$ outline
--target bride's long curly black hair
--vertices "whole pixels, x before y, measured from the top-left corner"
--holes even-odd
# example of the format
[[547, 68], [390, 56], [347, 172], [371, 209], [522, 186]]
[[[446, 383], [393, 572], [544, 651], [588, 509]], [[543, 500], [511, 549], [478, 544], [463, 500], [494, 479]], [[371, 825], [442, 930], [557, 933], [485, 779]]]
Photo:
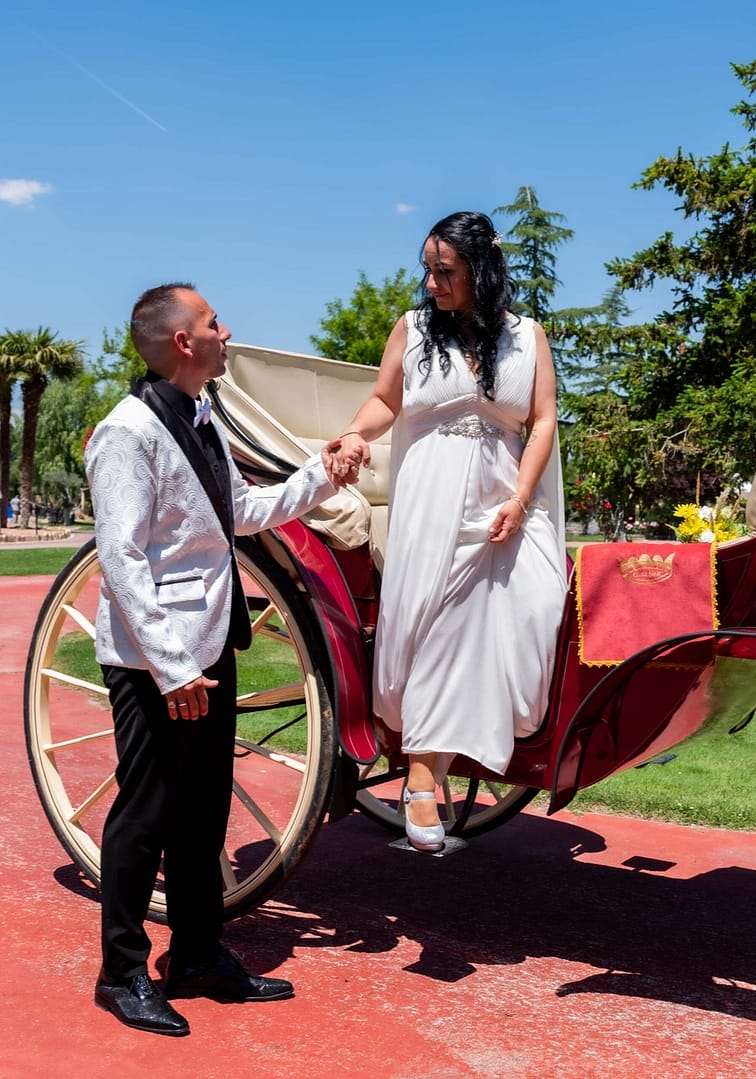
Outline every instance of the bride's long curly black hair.
[[458, 313], [440, 311], [426, 287], [428, 271], [424, 275], [419, 290], [421, 298], [418, 307], [418, 325], [424, 329], [423, 355], [419, 362], [420, 370], [430, 372], [434, 350], [438, 350], [442, 372], [449, 370], [450, 360], [448, 348], [450, 341], [457, 341], [463, 351], [474, 343], [478, 382], [487, 398], [493, 399], [497, 346], [506, 315], [514, 298], [516, 286], [509, 274], [493, 222], [482, 212], [460, 211], [449, 215], [432, 227], [421, 249], [421, 257], [428, 239], [446, 242], [470, 267], [474, 306], [472, 320], [463, 324]]

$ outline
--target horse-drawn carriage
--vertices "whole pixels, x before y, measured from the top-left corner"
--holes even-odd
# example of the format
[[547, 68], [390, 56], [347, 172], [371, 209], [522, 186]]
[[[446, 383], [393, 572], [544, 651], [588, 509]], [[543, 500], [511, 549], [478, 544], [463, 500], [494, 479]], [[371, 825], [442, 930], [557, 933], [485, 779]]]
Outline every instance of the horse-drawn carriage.
[[[356, 486], [343, 489], [303, 520], [238, 541], [237, 550], [253, 631], [252, 647], [240, 656], [234, 799], [223, 860], [226, 916], [236, 916], [271, 895], [295, 868], [327, 814], [332, 820], [356, 807], [392, 832], [403, 832], [402, 790], [407, 768], [398, 737], [371, 713], [371, 656], [386, 536], [389, 451], [388, 437], [374, 446], [372, 462]], [[467, 759], [456, 757], [445, 785], [442, 813], [448, 835], [469, 837], [507, 821], [543, 789], [551, 792], [550, 812], [567, 805], [577, 790], [654, 757], [710, 723], [725, 723], [733, 732], [751, 721], [756, 693], [756, 537], [722, 545], [717, 552], [713, 623], [690, 631], [657, 633], [626, 656], [608, 663], [584, 661], [584, 611], [578, 575], [572, 574], [561, 627], [547, 713], [537, 733], [518, 741], [505, 775], [486, 772]], [[41, 610], [30, 646], [25, 682], [25, 720], [29, 758], [42, 804], [67, 853], [90, 879], [99, 881], [99, 835], [114, 792], [115, 755], [107, 696], [94, 655], [94, 624], [100, 573], [94, 539], [83, 546], [59, 574]], [[280, 481], [342, 427], [370, 391], [376, 369], [230, 343], [226, 375], [209, 389], [216, 413], [228, 435], [236, 461], [251, 483]], [[724, 701], [722, 669], [738, 667], [739, 699]], [[648, 554], [627, 571], [650, 578], [666, 571]], [[164, 914], [164, 894], [158, 880], [150, 910], [158, 918]]]

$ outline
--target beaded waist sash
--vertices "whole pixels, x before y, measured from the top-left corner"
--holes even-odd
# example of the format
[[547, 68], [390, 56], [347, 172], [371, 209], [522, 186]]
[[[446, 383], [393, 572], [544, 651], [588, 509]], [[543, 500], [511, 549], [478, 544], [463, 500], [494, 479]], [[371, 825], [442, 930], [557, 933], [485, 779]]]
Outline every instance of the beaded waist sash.
[[437, 429], [439, 434], [446, 435], [456, 435], [468, 438], [500, 438], [504, 433], [501, 428], [476, 416], [465, 416], [440, 424]]

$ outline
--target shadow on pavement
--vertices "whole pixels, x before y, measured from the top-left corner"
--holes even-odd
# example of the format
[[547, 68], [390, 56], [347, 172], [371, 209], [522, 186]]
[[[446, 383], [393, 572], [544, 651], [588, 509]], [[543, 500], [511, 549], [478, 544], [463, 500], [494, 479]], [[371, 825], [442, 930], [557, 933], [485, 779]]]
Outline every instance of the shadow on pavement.
[[[443, 860], [389, 848], [391, 835], [356, 813], [340, 822], [324, 826], [297, 873], [270, 904], [227, 925], [228, 944], [242, 952], [253, 952], [258, 965], [275, 970], [301, 948], [330, 948], [373, 954], [392, 952], [402, 937], [416, 941], [421, 949], [419, 960], [402, 969], [439, 982], [456, 982], [476, 975], [476, 964], [510, 966], [538, 956], [601, 968], [606, 972], [559, 985], [554, 992], [559, 998], [578, 993], [620, 994], [670, 1002], [752, 1020], [756, 1019], [756, 870], [734, 866], [683, 878], [664, 875], [677, 863], [635, 855], [618, 866], [579, 860], [582, 855], [604, 851], [606, 844], [601, 834], [557, 819], [525, 814], [496, 831], [472, 840], [468, 849]], [[62, 869], [57, 879], [91, 898], [92, 887], [64, 878]]]

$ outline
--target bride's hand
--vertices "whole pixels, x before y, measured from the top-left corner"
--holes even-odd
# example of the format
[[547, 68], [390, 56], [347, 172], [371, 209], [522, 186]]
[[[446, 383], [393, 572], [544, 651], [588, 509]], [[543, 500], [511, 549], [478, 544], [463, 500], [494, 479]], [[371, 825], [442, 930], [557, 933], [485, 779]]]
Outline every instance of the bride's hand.
[[340, 488], [357, 481], [359, 474], [360, 457], [354, 454], [344, 452], [340, 438], [327, 443], [321, 452], [321, 456], [329, 479], [335, 487]]
[[349, 431], [339, 437], [342, 445], [342, 453], [366, 467], [370, 466], [371, 458], [371, 452], [369, 444], [358, 431]]
[[513, 535], [520, 531], [527, 515], [527, 508], [518, 496], [510, 496], [501, 506], [489, 531], [489, 540], [497, 544], [505, 541]]

